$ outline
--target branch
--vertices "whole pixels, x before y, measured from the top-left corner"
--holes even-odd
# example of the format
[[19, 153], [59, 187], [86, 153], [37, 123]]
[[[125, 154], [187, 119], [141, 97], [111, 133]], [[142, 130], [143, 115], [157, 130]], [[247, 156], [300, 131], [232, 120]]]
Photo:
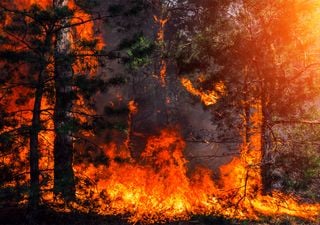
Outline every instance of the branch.
[[239, 152], [235, 152], [231, 153], [224, 153], [221, 155], [206, 155], [194, 156], [188, 157], [190, 156], [186, 157], [190, 159], [205, 158], [208, 159], [215, 158], [219, 158], [233, 156], [239, 156]]
[[271, 123], [272, 125], [283, 124], [300, 124], [315, 125], [320, 125], [320, 121], [316, 120], [315, 121], [305, 120], [275, 120], [277, 121], [272, 121]]
[[79, 139], [83, 141], [88, 144], [92, 145], [98, 149], [103, 151], [104, 149], [95, 142], [96, 141], [91, 140], [88, 138], [80, 134], [73, 134], [70, 136], [76, 139]]
[[4, 32], [15, 39], [19, 42], [23, 44], [29, 49], [33, 51], [38, 54], [39, 54], [37, 51], [37, 49], [32, 47], [31, 45], [24, 40], [13, 34], [7, 31], [2, 31]]
[[116, 56], [112, 53], [115, 51], [111, 51], [111, 52], [103, 54], [94, 54], [96, 53], [90, 54], [73, 54], [74, 57], [108, 57], [110, 59], [117, 59], [115, 58], [119, 59], [124, 58], [120, 56]]
[[70, 24], [63, 26], [61, 26], [54, 30], [54, 32], [57, 32], [63, 29], [75, 27], [81, 25], [83, 25], [87, 23], [95, 21], [114, 17], [114, 16], [107, 15], [103, 16], [101, 16], [99, 15], [98, 17], [85, 20], [82, 20], [81, 18], [81, 22], [78, 22]]
[[297, 74], [293, 75], [295, 76], [291, 78], [290, 81], [292, 81], [299, 78], [299, 77], [309, 69], [313, 67], [317, 67], [316, 66], [320, 67], [320, 63], [313, 63], [311, 64], [310, 64], [301, 70], [302, 71], [297, 72]]
[[24, 16], [28, 17], [35, 21], [37, 21], [35, 18], [25, 12], [26, 11], [20, 10], [10, 9], [6, 7], [2, 4], [0, 4], [0, 9], [4, 9], [3, 10], [11, 13], [20, 14]]
[[80, 115], [94, 118], [100, 118], [105, 117], [103, 115], [95, 114], [89, 114], [85, 112], [79, 111], [68, 111], [71, 113]]

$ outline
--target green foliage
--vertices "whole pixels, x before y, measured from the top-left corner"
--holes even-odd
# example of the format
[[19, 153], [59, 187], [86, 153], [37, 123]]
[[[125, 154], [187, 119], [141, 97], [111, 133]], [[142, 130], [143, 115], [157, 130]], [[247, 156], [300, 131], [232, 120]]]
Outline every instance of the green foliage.
[[123, 40], [119, 46], [119, 50], [126, 50], [126, 51], [128, 57], [124, 59], [124, 61], [130, 69], [137, 70], [151, 63], [151, 55], [154, 51], [155, 47], [155, 43], [147, 38], [141, 34], [135, 34], [133, 38], [129, 40], [127, 39]]
[[310, 125], [306, 124], [298, 124], [294, 125], [278, 126], [275, 130], [279, 142], [275, 144], [276, 152], [272, 153], [276, 156], [274, 164], [271, 167], [271, 176], [275, 182], [281, 183], [281, 188], [283, 191], [300, 193], [302, 196], [318, 200], [320, 199], [320, 193], [317, 187], [319, 186], [320, 182], [319, 176], [320, 172], [320, 155], [318, 149], [318, 144], [320, 141], [319, 137], [320, 133], [320, 128], [317, 126], [310, 129]]

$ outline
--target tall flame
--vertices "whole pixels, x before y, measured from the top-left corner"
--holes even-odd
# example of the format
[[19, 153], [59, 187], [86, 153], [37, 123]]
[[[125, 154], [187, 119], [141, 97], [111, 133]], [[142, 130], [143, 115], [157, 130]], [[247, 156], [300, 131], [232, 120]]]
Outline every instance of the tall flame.
[[252, 116], [253, 132], [249, 142], [243, 144], [239, 157], [235, 157], [230, 163], [220, 168], [220, 180], [214, 181], [210, 170], [203, 168], [198, 168], [188, 177], [187, 161], [183, 154], [185, 143], [183, 139], [175, 129], [163, 129], [158, 136], [154, 136], [149, 138], [139, 161], [133, 159], [126, 153], [127, 149], [117, 148], [115, 144], [111, 144], [106, 150], [106, 154], [110, 159], [110, 166], [79, 165], [76, 167], [78, 172], [85, 171], [85, 176], [92, 177], [97, 181], [94, 195], [100, 207], [97, 213], [106, 214], [130, 214], [130, 222], [145, 221], [150, 222], [188, 218], [193, 214], [208, 214], [243, 219], [258, 219], [260, 215], [275, 216], [286, 214], [312, 220], [320, 216], [320, 204], [310, 204], [302, 203], [295, 197], [275, 191], [270, 195], [263, 195], [260, 171], [261, 156], [261, 106], [258, 104], [252, 107], [256, 110]]
[[[165, 26], [168, 21], [168, 18], [159, 18], [156, 16], [154, 16], [154, 20], [158, 25], [159, 27], [157, 35], [157, 40], [160, 45], [161, 45], [161, 50], [163, 53], [164, 49], [165, 33]], [[166, 82], [167, 68], [167, 64], [166, 60], [162, 59], [160, 61], [160, 67], [159, 76], [162, 86], [165, 86]]]

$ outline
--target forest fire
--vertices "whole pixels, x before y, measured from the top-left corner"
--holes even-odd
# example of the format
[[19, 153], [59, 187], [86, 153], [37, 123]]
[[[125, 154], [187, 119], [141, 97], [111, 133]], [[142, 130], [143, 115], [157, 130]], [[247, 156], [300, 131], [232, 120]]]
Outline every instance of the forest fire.
[[[97, 51], [101, 50], [104, 45], [100, 37], [96, 37], [94, 26], [91, 16], [86, 13], [82, 10], [72, 1], [66, 1], [69, 8], [74, 12], [74, 16], [70, 22], [77, 25], [68, 37], [72, 43], [72, 48], [85, 56], [80, 59], [76, 60], [73, 66], [74, 73], [80, 74], [85, 73], [95, 74], [97, 66], [97, 58], [91, 56], [95, 52], [85, 47], [78, 41], [91, 41], [97, 43]], [[54, 110], [52, 106], [52, 100], [45, 96], [41, 99], [40, 108], [41, 112], [40, 119], [44, 128], [39, 133], [38, 141], [41, 145], [39, 152], [39, 169], [43, 171], [40, 180], [43, 184], [41, 188], [43, 201], [49, 202], [53, 200], [53, 193], [45, 190], [53, 189], [53, 183], [50, 179], [49, 183], [46, 179], [53, 176], [53, 169], [54, 165], [53, 158], [53, 148], [55, 136], [53, 118]], [[34, 91], [28, 87], [26, 88], [19, 84], [21, 75], [32, 73], [32, 69], [27, 65], [22, 64], [16, 69], [12, 69], [14, 82], [19, 85], [13, 85], [13, 95], [9, 98], [4, 95], [4, 103], [8, 104], [8, 113], [12, 114], [16, 120], [19, 120], [21, 126], [12, 130], [17, 130], [21, 129], [25, 126], [30, 126], [33, 118], [32, 113], [32, 109], [35, 104], [33, 99], [28, 100], [28, 96], [34, 95]], [[13, 12], [16, 8], [20, 10], [27, 10], [36, 4], [44, 9], [52, 6], [53, 1], [43, 0], [39, 1], [29, 0], [16, 0], [12, 5], [4, 1], [4, 6], [9, 8], [9, 12]], [[90, 110], [85, 107], [78, 107], [84, 105], [83, 98], [79, 95], [75, 108], [78, 112], [76, 116], [78, 120], [87, 121], [81, 114], [86, 113], [91, 114]], [[24, 146], [25, 142], [24, 138], [19, 138], [21, 145], [17, 153], [20, 162], [27, 161], [30, 153], [28, 148]], [[25, 51], [25, 43], [20, 43], [20, 45], [4, 45], [5, 49], [19, 51]], [[54, 64], [51, 62], [46, 65], [45, 72], [48, 76], [50, 81], [54, 76]], [[17, 160], [17, 155], [5, 155], [4, 159], [8, 165]], [[9, 25], [13, 22], [11, 17], [6, 17], [4, 24]], [[0, 133], [4, 135], [13, 131], [9, 129], [3, 129]], [[27, 175], [22, 183], [29, 182], [30, 178]], [[6, 187], [17, 185], [13, 182], [6, 184]], [[17, 168], [21, 167], [21, 163], [13, 163]], [[31, 170], [24, 163], [23, 170]], [[25, 101], [26, 103], [22, 104], [18, 101]], [[51, 86], [51, 81], [47, 83]], [[33, 22], [31, 20], [27, 22]], [[9, 36], [14, 34], [9, 34]], [[49, 61], [51, 60], [49, 56]]]
[[[296, 91], [297, 85], [285, 87], [288, 72], [295, 73], [291, 83], [295, 82], [296, 77], [304, 75], [311, 66], [304, 66], [303, 71], [296, 74], [296, 61], [288, 71], [281, 71], [282, 65], [278, 67], [274, 47], [284, 40], [276, 39], [275, 44], [266, 43], [274, 49], [244, 59], [220, 66], [201, 61], [215, 57], [210, 53], [204, 58], [199, 52], [209, 49], [208, 44], [224, 53], [240, 54], [242, 45], [234, 46], [242, 32], [225, 32], [235, 39], [227, 43], [232, 51], [225, 51], [226, 45], [216, 46], [221, 38], [220, 33], [214, 40], [206, 39], [212, 27], [201, 23], [197, 29], [191, 29], [195, 21], [186, 17], [196, 17], [198, 13], [208, 13], [197, 19], [209, 18], [215, 8], [204, 4], [199, 11], [197, 3], [190, 1], [191, 10], [177, 15], [180, 19], [174, 18], [174, 10], [170, 10], [170, 16], [153, 16], [164, 13], [152, 6], [149, 12], [136, 5], [131, 9], [126, 5], [106, 3], [103, 10], [84, 1], [15, 0], [13, 8], [8, 2], [1, 4], [0, 65], [5, 78], [0, 77], [0, 114], [4, 119], [0, 123], [0, 156], [2, 160], [0, 168], [4, 181], [0, 181], [0, 197], [12, 192], [17, 193], [16, 206], [27, 206], [32, 223], [41, 204], [61, 213], [77, 212], [104, 216], [117, 215], [131, 223], [155, 223], [190, 219], [193, 215], [205, 215], [229, 219], [258, 221], [265, 217], [292, 216], [317, 223], [320, 218], [320, 203], [315, 199], [302, 198], [293, 191], [283, 192], [281, 188], [264, 193], [263, 168], [266, 138], [267, 133], [275, 143], [280, 142], [272, 128], [272, 119], [281, 117], [286, 112], [281, 99], [279, 113], [271, 114], [276, 106], [269, 103], [280, 98], [267, 91], [272, 86], [284, 92], [283, 98]], [[226, 126], [233, 139], [232, 147], [236, 146], [237, 151], [227, 163], [218, 165], [215, 170], [203, 163], [192, 163], [186, 150], [193, 152], [201, 151], [188, 142], [221, 144], [224, 139], [214, 140], [215, 136], [222, 137], [222, 131]], [[156, 27], [147, 38], [141, 38], [141, 34], [132, 32], [120, 44], [117, 39], [131, 26], [117, 19], [122, 12], [127, 22], [138, 14], [139, 9], [150, 16], [150, 24]], [[118, 26], [115, 39], [118, 46], [106, 46], [108, 34], [101, 35], [98, 30], [107, 23], [104, 19], [114, 19], [110, 29]], [[213, 111], [218, 101], [223, 101], [223, 113]], [[232, 78], [220, 79], [220, 69], [229, 72]], [[168, 37], [165, 29], [190, 29], [186, 32], [168, 32]], [[190, 97], [194, 96], [202, 106], [189, 104]], [[193, 132], [193, 125], [199, 121], [200, 132]], [[315, 80], [302, 77], [311, 88]], [[4, 207], [15, 201], [8, 195]], [[280, 75], [273, 80], [268, 76], [279, 71]], [[268, 60], [272, 58], [266, 68], [259, 60]], [[220, 59], [219, 52], [216, 62], [223, 63], [227, 57]], [[231, 28], [241, 29], [236, 20]], [[113, 92], [114, 86], [128, 85]], [[315, 93], [316, 87], [302, 97]], [[117, 79], [109, 79], [109, 73], [113, 73]], [[196, 137], [190, 141], [188, 136], [197, 133]], [[197, 113], [208, 116], [203, 121]], [[217, 135], [207, 135], [214, 128]], [[308, 170], [305, 174], [313, 176], [314, 171]], [[224, 152], [229, 151], [229, 145], [224, 145]], [[171, 8], [173, 3], [169, 2], [165, 9]], [[222, 21], [211, 26], [228, 23]], [[289, 53], [277, 58], [294, 55]], [[206, 152], [214, 150], [206, 146]], [[226, 117], [229, 123], [221, 122]], [[108, 59], [116, 62], [107, 64]], [[234, 12], [227, 7], [227, 13]], [[172, 45], [179, 45], [175, 51]], [[183, 5], [178, 10], [182, 10], [187, 6]], [[108, 13], [104, 18], [101, 12]], [[232, 63], [234, 68], [227, 70]], [[298, 93], [295, 100], [300, 101]], [[194, 37], [188, 37], [195, 31]], [[266, 57], [266, 53], [275, 55]], [[182, 21], [179, 25], [171, 24]], [[205, 35], [200, 35], [201, 28]], [[129, 77], [130, 72], [136, 76]], [[241, 9], [241, 4], [235, 3]], [[236, 15], [238, 9], [233, 9]], [[157, 74], [156, 78], [150, 74]]]
[[[192, 215], [200, 214], [209, 215], [220, 215], [231, 218], [248, 219], [258, 219], [260, 215], [269, 216], [289, 215], [301, 217], [310, 220], [314, 220], [319, 217], [320, 205], [302, 203], [295, 197], [278, 192], [274, 192], [270, 195], [263, 195], [261, 190], [262, 186], [260, 171], [261, 156], [260, 145], [261, 133], [257, 129], [247, 145], [243, 145], [240, 156], [235, 158], [228, 164], [220, 168], [220, 179], [216, 181], [212, 179], [212, 171], [204, 168], [198, 168], [188, 177], [187, 161], [183, 154], [185, 142], [175, 129], [166, 129], [161, 131], [159, 135], [149, 138], [139, 162], [131, 158], [127, 149], [118, 149], [115, 144], [111, 144], [105, 151], [110, 160], [109, 166], [102, 166], [96, 167], [92, 164], [88, 167], [81, 165], [77, 166], [77, 171], [88, 171], [84, 174], [96, 181], [95, 197], [99, 203], [99, 214], [125, 214], [129, 213], [131, 222], [145, 221], [150, 222], [185, 219]], [[261, 118], [261, 108], [256, 105], [256, 111], [251, 119], [257, 126]]]

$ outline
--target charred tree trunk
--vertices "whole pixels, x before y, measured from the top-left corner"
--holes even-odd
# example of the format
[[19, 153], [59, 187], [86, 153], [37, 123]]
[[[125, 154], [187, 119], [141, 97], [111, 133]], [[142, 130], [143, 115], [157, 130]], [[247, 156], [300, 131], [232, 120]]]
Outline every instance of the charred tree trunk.
[[[73, 161], [73, 143], [71, 133], [73, 126], [71, 112], [73, 103], [72, 80], [73, 73], [71, 57], [69, 56], [71, 47], [70, 32], [70, 27], [59, 30], [56, 36], [55, 53], [55, 72], [54, 70], [55, 91], [54, 123], [55, 130], [54, 151], [54, 192], [56, 196], [61, 196], [67, 201], [71, 201], [75, 199], [75, 186], [74, 173], [72, 165]], [[66, 7], [68, 3], [68, 0], [57, 0], [53, 3], [55, 8], [59, 8]], [[69, 20], [66, 18], [61, 21], [61, 27], [67, 26]]]
[[261, 110], [262, 115], [261, 118], [261, 139], [260, 143], [261, 147], [261, 164], [260, 168], [261, 168], [262, 190], [262, 194], [266, 194], [270, 193], [272, 185], [272, 181], [270, 175], [270, 159], [268, 151], [271, 145], [270, 135], [268, 127], [268, 124], [271, 120], [271, 118], [269, 110], [269, 104], [270, 98], [269, 100], [268, 90], [270, 90], [269, 86], [273, 86], [272, 84], [270, 85], [269, 81], [263, 78], [263, 76], [259, 66], [256, 62], [255, 64], [256, 70], [258, 73], [260, 80], [260, 85], [259, 89], [260, 89]]
[[243, 108], [244, 114], [244, 127], [245, 125], [244, 138], [243, 136], [246, 145], [247, 144], [250, 142], [251, 131], [250, 124], [251, 117], [250, 112], [250, 108], [251, 106], [249, 93], [248, 80], [248, 66], [245, 66], [244, 71], [245, 76], [243, 92], [244, 94], [244, 104]]
[[270, 120], [270, 116], [268, 110], [268, 105], [267, 100], [265, 95], [263, 93], [262, 98], [262, 105], [261, 103], [262, 111], [261, 132], [261, 148], [262, 154], [261, 171], [263, 190], [263, 194], [268, 194], [271, 190], [272, 185], [272, 181], [270, 175], [270, 159], [268, 151], [270, 148], [271, 144], [270, 135], [268, 129], [268, 123]]
[[35, 92], [35, 96], [33, 109], [33, 113], [30, 131], [30, 150], [29, 154], [30, 172], [30, 185], [29, 204], [29, 208], [31, 212], [31, 222], [35, 219], [40, 200], [40, 188], [39, 177], [40, 173], [39, 166], [39, 133], [41, 129], [41, 105], [43, 94], [43, 86], [44, 68], [42, 68], [38, 76], [38, 80]]

